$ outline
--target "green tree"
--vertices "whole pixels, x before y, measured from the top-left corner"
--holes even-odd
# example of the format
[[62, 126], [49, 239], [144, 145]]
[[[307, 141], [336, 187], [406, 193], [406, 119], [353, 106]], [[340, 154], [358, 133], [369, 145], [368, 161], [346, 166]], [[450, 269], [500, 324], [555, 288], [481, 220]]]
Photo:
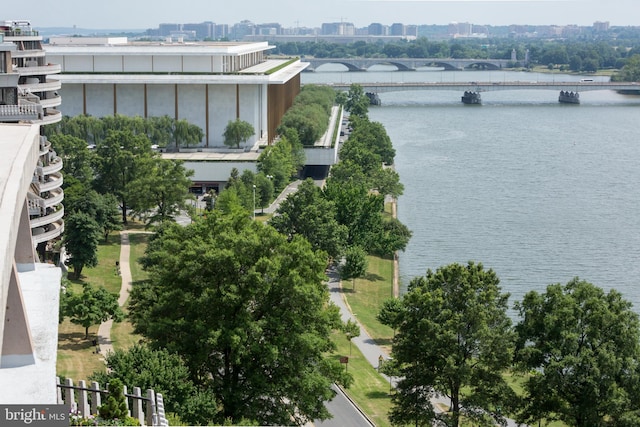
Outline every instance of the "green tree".
[[399, 325], [403, 305], [401, 299], [397, 298], [389, 298], [384, 301], [382, 306], [379, 312], [376, 317], [378, 321], [385, 325], [390, 326], [394, 331], [395, 336], [395, 331]]
[[125, 420], [128, 416], [128, 409], [124, 393], [123, 383], [114, 377], [109, 383], [108, 388], [109, 393], [106, 402], [99, 407], [99, 415], [106, 420]]
[[141, 166], [147, 158], [155, 155], [151, 149], [151, 144], [146, 134], [135, 134], [130, 130], [121, 130], [115, 131], [111, 130], [104, 141], [100, 142], [96, 148], [97, 159], [95, 164], [96, 176], [94, 183], [97, 190], [102, 193], [111, 193], [119, 200], [122, 216], [122, 223], [127, 225], [127, 212], [129, 208], [129, 202], [131, 195], [131, 183], [136, 180], [145, 169]]
[[335, 216], [335, 207], [332, 202], [323, 197], [322, 191], [310, 178], [301, 183], [296, 192], [289, 195], [280, 205], [276, 213], [268, 223], [290, 240], [297, 236], [301, 236], [310, 242], [314, 250], [321, 250], [327, 253], [329, 257], [335, 258], [341, 253], [346, 241], [347, 231], [345, 226], [338, 223]]
[[346, 249], [344, 255], [344, 262], [339, 267], [338, 271], [342, 280], [352, 280], [352, 288], [355, 292], [355, 279], [362, 277], [366, 274], [368, 263], [367, 254], [365, 250], [358, 246], [353, 246]]
[[123, 320], [124, 314], [118, 304], [118, 295], [110, 293], [103, 287], [93, 287], [89, 284], [84, 284], [82, 294], [75, 294], [69, 289], [62, 293], [62, 298], [61, 307], [63, 307], [60, 323], [68, 316], [71, 322], [79, 325], [85, 327], [85, 338], [88, 338], [88, 331], [89, 327], [100, 324], [110, 319], [115, 322], [119, 322]]
[[145, 219], [147, 225], [173, 220], [180, 211], [187, 209], [187, 200], [194, 198], [189, 191], [191, 184], [190, 178], [194, 171], [185, 169], [182, 161], [164, 159], [155, 156], [143, 158], [139, 163], [140, 172], [135, 179], [128, 186], [130, 206], [134, 213]]
[[85, 266], [93, 267], [97, 265], [98, 261], [97, 252], [98, 243], [101, 236], [100, 226], [88, 213], [82, 212], [74, 212], [66, 217], [65, 224], [65, 231], [63, 235], [63, 241], [68, 257], [65, 264], [72, 266], [75, 279], [80, 279], [82, 271]]
[[639, 425], [640, 419], [637, 409], [638, 393], [638, 374], [640, 330], [638, 316], [618, 291], [611, 290], [607, 293], [588, 282], [575, 278], [564, 286], [557, 284], [549, 285], [544, 293], [529, 292], [516, 307], [522, 319], [515, 328], [518, 334], [516, 359], [523, 370], [535, 372], [528, 377], [525, 388], [524, 406], [521, 413], [521, 420], [534, 421], [542, 419], [563, 421], [568, 425], [577, 427]]
[[221, 412], [215, 422], [251, 420], [258, 424], [303, 424], [314, 419], [326, 419], [329, 415], [323, 403], [334, 396], [330, 386], [335, 381], [349, 383], [340, 364], [329, 355], [335, 348], [330, 338], [331, 331], [340, 327], [339, 312], [329, 302], [324, 273], [326, 259], [301, 238], [295, 238], [290, 242], [273, 228], [252, 220], [243, 212], [227, 214], [215, 210], [205, 218], [185, 227], [174, 225], [166, 227], [149, 245], [142, 263], [151, 276], [148, 284], [133, 289], [130, 315], [137, 333], [142, 333], [156, 346], [181, 355], [188, 364], [193, 381], [212, 392], [220, 403]]
[[343, 324], [343, 330], [349, 342], [350, 352], [350, 356], [351, 354], [352, 338], [359, 337], [361, 332], [360, 326], [357, 322], [350, 319], [348, 319], [346, 323]]
[[[217, 407], [214, 396], [209, 395], [209, 403], [204, 405], [199, 397], [200, 393], [189, 377], [189, 371], [181, 357], [175, 354], [171, 354], [165, 349], [152, 349], [146, 344], [136, 344], [126, 350], [118, 349], [107, 354], [106, 359], [107, 371], [103, 370], [96, 371], [88, 378], [101, 384], [111, 383], [115, 379], [119, 380], [131, 390], [135, 387], [139, 387], [143, 390], [152, 389], [163, 396], [167, 412], [177, 414], [182, 421], [195, 425], [203, 425], [210, 424], [217, 412]], [[193, 411], [196, 407], [199, 411]]]
[[[393, 341], [392, 356], [400, 365], [403, 378], [399, 381], [390, 417], [392, 422], [401, 424], [430, 425], [436, 417], [441, 418], [445, 425], [458, 427], [462, 415], [477, 425], [490, 426], [503, 419], [501, 410], [508, 408], [507, 403], [515, 400], [501, 373], [510, 366], [513, 352], [513, 335], [510, 318], [506, 315], [508, 295], [501, 292], [498, 276], [491, 270], [484, 270], [482, 265], [469, 262], [466, 266], [454, 263], [440, 268], [434, 272], [428, 270], [426, 276], [414, 278], [402, 300], [403, 307], [398, 320], [398, 331]], [[435, 391], [451, 399], [450, 412], [436, 415], [429, 400]]]
[[352, 83], [347, 94], [347, 100], [345, 106], [346, 110], [349, 111], [352, 116], [366, 117], [367, 115], [370, 102], [369, 98], [366, 95], [362, 86], [356, 83]]
[[224, 140], [224, 144], [230, 147], [240, 148], [240, 143], [244, 143], [251, 137], [255, 135], [255, 131], [252, 125], [245, 121], [238, 119], [234, 121], [229, 121], [227, 125], [223, 134]]

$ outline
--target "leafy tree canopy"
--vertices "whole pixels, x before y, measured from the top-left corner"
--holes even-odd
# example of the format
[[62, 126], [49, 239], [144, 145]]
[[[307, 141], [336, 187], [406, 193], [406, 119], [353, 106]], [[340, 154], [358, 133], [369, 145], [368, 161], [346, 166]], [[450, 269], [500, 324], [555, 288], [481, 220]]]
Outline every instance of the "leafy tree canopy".
[[637, 409], [640, 352], [639, 347], [640, 333], [638, 316], [619, 292], [612, 290], [607, 293], [588, 282], [575, 278], [564, 286], [557, 284], [549, 285], [544, 293], [530, 292], [516, 306], [522, 319], [515, 328], [518, 334], [516, 359], [523, 370], [535, 373], [528, 377], [525, 387], [526, 394], [521, 419], [528, 422], [533, 422], [542, 418], [561, 420], [570, 426], [582, 427], [591, 426], [631, 426], [640, 424], [640, 419]]
[[490, 426], [502, 419], [502, 412], [515, 398], [501, 376], [502, 371], [511, 366], [513, 337], [510, 318], [506, 315], [508, 295], [501, 292], [498, 276], [491, 270], [485, 270], [481, 264], [470, 262], [466, 265], [454, 263], [440, 268], [435, 271], [428, 270], [426, 276], [414, 278], [402, 300], [402, 310], [388, 321], [399, 328], [393, 342], [392, 355], [399, 364], [402, 376], [391, 413], [392, 423], [430, 425], [436, 417], [430, 399], [435, 391], [451, 398], [451, 412], [436, 415], [447, 425], [458, 427], [461, 416], [474, 421], [474, 425]]
[[340, 325], [338, 312], [329, 302], [324, 273], [327, 258], [313, 251], [306, 240], [298, 238], [289, 241], [273, 228], [251, 220], [246, 214], [214, 211], [205, 218], [185, 227], [174, 225], [165, 227], [149, 245], [143, 264], [150, 276], [149, 283], [134, 289], [131, 295], [131, 317], [136, 331], [146, 336], [155, 347], [163, 347], [182, 356], [189, 367], [192, 380], [200, 387], [213, 392], [222, 409], [216, 422], [252, 420], [259, 424], [303, 424], [314, 419], [323, 419], [329, 416], [323, 402], [333, 397], [331, 385], [334, 381], [349, 382], [338, 362], [329, 356], [334, 347], [329, 334]]

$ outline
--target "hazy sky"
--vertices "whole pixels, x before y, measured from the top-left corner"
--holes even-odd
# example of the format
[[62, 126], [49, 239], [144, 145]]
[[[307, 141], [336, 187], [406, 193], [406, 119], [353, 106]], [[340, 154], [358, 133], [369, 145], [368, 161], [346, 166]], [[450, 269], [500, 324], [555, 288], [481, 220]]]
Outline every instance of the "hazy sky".
[[396, 22], [407, 24], [434, 24], [443, 25], [454, 21], [493, 25], [521, 24], [590, 25], [597, 21], [609, 21], [612, 26], [640, 25], [640, 0], [456, 0], [225, 0], [60, 0], [56, 1], [34, 0], [27, 2], [16, 0], [4, 0], [0, 12], [0, 20], [29, 19], [34, 27], [71, 26], [75, 25], [79, 28], [112, 29], [137, 29], [156, 28], [159, 23], [195, 23], [207, 21], [224, 24], [233, 24], [245, 19], [257, 23], [278, 22], [286, 27], [318, 27], [324, 22], [352, 22], [359, 28], [375, 22], [389, 25]]

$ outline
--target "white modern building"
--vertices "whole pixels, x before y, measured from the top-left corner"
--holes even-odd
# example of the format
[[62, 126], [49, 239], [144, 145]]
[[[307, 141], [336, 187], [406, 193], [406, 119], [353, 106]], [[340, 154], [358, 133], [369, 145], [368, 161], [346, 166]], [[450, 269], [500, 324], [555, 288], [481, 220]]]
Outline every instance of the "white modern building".
[[274, 47], [265, 42], [244, 43], [238, 42], [187, 43], [169, 40], [163, 43], [139, 42], [127, 44], [117, 41], [76, 38], [72, 40], [52, 38], [46, 47], [48, 59], [62, 66], [63, 95], [65, 100], [62, 113], [69, 116], [84, 114], [99, 117], [118, 114], [146, 117], [167, 115], [176, 119], [184, 119], [204, 129], [204, 138], [199, 148], [224, 148], [223, 133], [229, 121], [240, 119], [251, 124], [255, 130], [255, 135], [243, 148], [248, 150], [257, 145], [265, 145], [273, 141], [282, 116], [291, 105], [300, 88], [300, 72], [309, 65], [296, 59], [267, 59], [265, 54]]
[[27, 21], [0, 21], [0, 154], [0, 220], [3, 226], [0, 230], [0, 317], [3, 321], [0, 325], [0, 404], [56, 404], [56, 363], [59, 299], [61, 270], [52, 264], [42, 262], [42, 256], [49, 241], [60, 236], [63, 230], [63, 222], [61, 161], [40, 131], [40, 125], [59, 121], [62, 115], [54, 108], [60, 105], [59, 82], [48, 77], [59, 72], [61, 68], [47, 62], [41, 44], [42, 39]]

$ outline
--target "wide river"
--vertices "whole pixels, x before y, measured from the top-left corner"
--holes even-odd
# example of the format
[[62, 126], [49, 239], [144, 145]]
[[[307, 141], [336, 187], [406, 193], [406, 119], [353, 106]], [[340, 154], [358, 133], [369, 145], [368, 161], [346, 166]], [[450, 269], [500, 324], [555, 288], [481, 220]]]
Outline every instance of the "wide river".
[[[382, 106], [370, 108], [369, 117], [385, 126], [396, 150], [396, 168], [405, 187], [404, 195], [399, 198], [399, 217], [414, 233], [405, 252], [400, 254], [401, 285], [404, 290], [412, 278], [449, 263], [473, 260], [497, 272], [503, 289], [511, 294], [511, 303], [518, 301], [530, 290], [543, 291], [548, 284], [566, 282], [577, 276], [605, 289], [616, 288], [640, 311], [640, 97], [622, 95], [609, 91], [582, 92], [580, 105], [558, 104], [556, 91], [529, 90], [485, 92], [482, 106], [466, 106], [460, 103], [461, 93], [449, 91], [413, 91], [381, 94]], [[445, 72], [436, 70], [397, 72], [381, 66], [369, 72], [350, 73], [337, 66], [328, 65], [316, 72], [303, 74], [302, 83], [434, 81], [514, 81], [579, 80], [580, 76], [494, 71]]]

